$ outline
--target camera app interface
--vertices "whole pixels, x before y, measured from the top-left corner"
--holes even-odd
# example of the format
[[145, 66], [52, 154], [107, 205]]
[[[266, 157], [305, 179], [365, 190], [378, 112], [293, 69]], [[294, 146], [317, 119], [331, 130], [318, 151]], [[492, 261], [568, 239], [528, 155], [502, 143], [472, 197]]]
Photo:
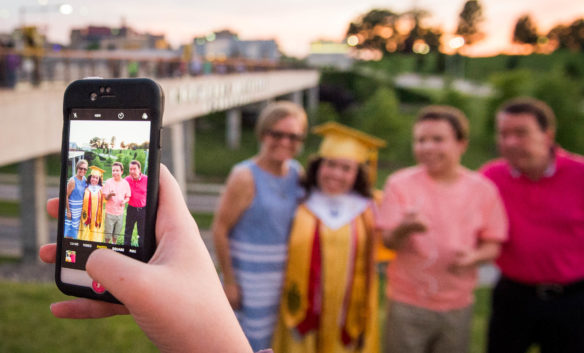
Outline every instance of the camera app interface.
[[150, 139], [150, 111], [143, 109], [73, 109], [70, 114], [68, 162], [66, 181], [67, 193], [63, 240], [63, 266], [76, 269], [84, 269], [86, 260], [92, 251], [98, 248], [108, 248], [135, 257], [142, 247], [145, 236], [145, 219], [147, 203], [148, 158]]

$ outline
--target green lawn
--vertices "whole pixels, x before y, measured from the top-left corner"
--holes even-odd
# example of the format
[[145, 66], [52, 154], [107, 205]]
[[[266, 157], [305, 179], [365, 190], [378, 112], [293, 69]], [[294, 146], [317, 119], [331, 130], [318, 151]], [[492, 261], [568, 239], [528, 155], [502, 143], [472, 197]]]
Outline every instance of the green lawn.
[[199, 228], [199, 229], [204, 230], [210, 229], [213, 219], [214, 214], [210, 213], [199, 213], [191, 212], [191, 214], [195, 220]]
[[56, 352], [61, 353], [96, 352], [158, 352], [154, 346], [136, 325], [131, 317], [116, 317], [99, 320], [66, 320], [54, 318], [49, 310], [50, 303], [67, 299], [68, 297], [60, 293], [54, 284], [35, 284], [0, 281], [0, 352], [23, 353], [41, 352], [46, 353]]
[[[0, 281], [0, 352], [23, 353], [43, 352], [76, 353], [81, 351], [96, 352], [157, 352], [155, 348], [130, 317], [125, 316], [96, 320], [66, 320], [54, 318], [49, 310], [50, 303], [70, 298], [60, 293], [54, 284], [40, 284]], [[488, 317], [488, 298], [490, 294], [490, 289], [478, 289], [476, 293], [477, 299], [472, 327], [472, 338], [471, 353], [484, 353], [486, 328]], [[383, 303], [379, 310], [382, 318], [385, 314], [385, 309]]]
[[20, 202], [16, 201], [6, 201], [2, 200], [1, 202], [0, 200], [0, 216], [3, 217], [20, 217]]

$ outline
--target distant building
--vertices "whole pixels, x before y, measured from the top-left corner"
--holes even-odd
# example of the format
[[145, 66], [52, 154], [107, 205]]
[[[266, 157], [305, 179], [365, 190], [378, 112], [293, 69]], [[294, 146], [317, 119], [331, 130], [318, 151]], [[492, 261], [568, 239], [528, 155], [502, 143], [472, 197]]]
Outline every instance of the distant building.
[[228, 30], [216, 31], [205, 36], [195, 37], [193, 41], [193, 54], [197, 57], [209, 60], [220, 59], [232, 59], [237, 58], [253, 60], [265, 60], [275, 62], [280, 59], [281, 53], [275, 40], [240, 40], [237, 34]]
[[240, 41], [238, 47], [238, 53], [240, 57], [253, 60], [261, 60], [276, 61], [280, 59], [281, 55], [277, 43], [273, 40], [252, 40], [248, 41]]
[[310, 51], [307, 60], [307, 64], [312, 67], [320, 68], [331, 67], [342, 70], [350, 69], [353, 64], [354, 60], [350, 55], [350, 48], [345, 42], [325, 41], [313, 41], [310, 46]]
[[165, 39], [165, 35], [159, 35], [147, 33], [139, 33], [124, 24], [119, 28], [115, 28], [104, 26], [89, 26], [84, 28], [71, 30], [70, 37], [70, 48], [84, 50], [96, 50], [100, 49], [113, 50], [123, 49], [128, 50], [151, 49], [168, 49], [169, 46]]
[[0, 33], [0, 48], [12, 48], [15, 46], [14, 42], [15, 42], [13, 37], [15, 37], [10, 33]]

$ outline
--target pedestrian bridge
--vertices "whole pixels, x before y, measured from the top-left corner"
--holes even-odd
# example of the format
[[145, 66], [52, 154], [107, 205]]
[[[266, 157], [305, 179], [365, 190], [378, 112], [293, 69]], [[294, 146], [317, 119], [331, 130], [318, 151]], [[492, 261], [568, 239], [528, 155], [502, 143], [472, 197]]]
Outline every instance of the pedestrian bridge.
[[[318, 84], [319, 72], [312, 70], [286, 70], [278, 71], [199, 76], [171, 79], [167, 78], [158, 80], [165, 94], [165, 108], [163, 125], [168, 127], [213, 112], [234, 110], [249, 104], [262, 102], [288, 95], [288, 99], [303, 103], [304, 92], [308, 91], [308, 106], [315, 105], [317, 98], [315, 88]], [[0, 106], [2, 107], [0, 137], [0, 166], [42, 156], [59, 151], [62, 125], [62, 101], [66, 84], [52, 82], [33, 88], [23, 88], [0, 90]]]
[[[252, 72], [157, 79], [165, 94], [165, 101], [162, 160], [170, 169], [185, 192], [186, 188], [187, 171], [194, 168], [188, 164], [193, 160], [190, 155], [194, 149], [194, 119], [213, 112], [225, 111], [227, 120], [227, 145], [235, 149], [239, 144], [242, 108], [252, 106], [258, 109], [271, 100], [288, 99], [312, 109], [317, 105], [319, 72], [315, 70], [280, 70], [276, 71]], [[22, 87], [0, 90], [0, 104], [2, 111], [0, 118], [0, 166], [15, 163], [20, 163], [19, 174], [21, 210], [27, 210], [21, 214], [23, 252], [24, 259], [35, 259], [39, 245], [47, 242], [49, 231], [45, 209], [47, 194], [44, 156], [60, 151], [63, 120], [62, 104], [66, 83], [47, 82], [35, 87]]]

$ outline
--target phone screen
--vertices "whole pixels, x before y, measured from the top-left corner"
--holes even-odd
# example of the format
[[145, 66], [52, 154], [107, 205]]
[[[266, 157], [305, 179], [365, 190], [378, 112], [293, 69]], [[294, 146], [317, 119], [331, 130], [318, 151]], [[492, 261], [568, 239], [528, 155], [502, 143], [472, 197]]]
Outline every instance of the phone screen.
[[86, 262], [92, 251], [101, 248], [108, 248], [135, 258], [142, 258], [148, 223], [145, 218], [148, 213], [147, 208], [153, 205], [147, 205], [148, 168], [151, 133], [151, 111], [147, 109], [93, 109], [71, 109], [69, 113], [67, 175], [62, 177], [67, 185], [67, 207], [65, 215], [61, 252], [61, 280], [66, 283], [92, 287], [92, 281], [85, 271]]

